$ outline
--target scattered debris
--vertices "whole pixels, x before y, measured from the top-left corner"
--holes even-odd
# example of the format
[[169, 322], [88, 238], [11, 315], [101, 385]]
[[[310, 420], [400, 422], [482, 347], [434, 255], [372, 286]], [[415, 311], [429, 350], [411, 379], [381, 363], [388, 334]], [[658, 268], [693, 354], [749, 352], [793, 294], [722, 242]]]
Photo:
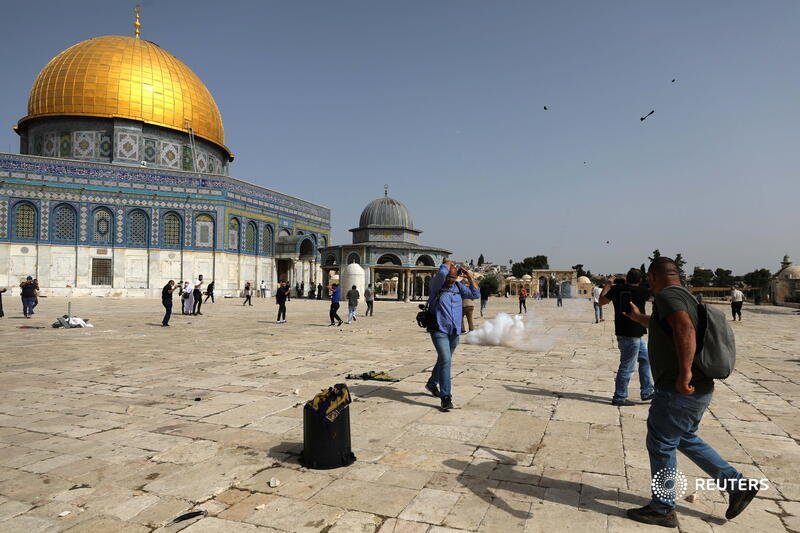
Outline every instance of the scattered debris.
[[57, 516], [62, 518], [67, 516], [72, 513], [70, 512], [72, 511], [67, 510], [57, 514], [59, 515]]
[[293, 395], [299, 395], [300, 393], [300, 389], [297, 389], [297, 388], [293, 390]]
[[201, 398], [199, 397], [197, 397], [193, 399], [195, 400], [193, 401], [197, 402], [201, 401]]
[[268, 482], [269, 487], [274, 488], [278, 487], [281, 483], [277, 478], [273, 477]]
[[548, 110], [548, 107], [546, 106], [544, 106], [544, 110]]
[[255, 510], [261, 510], [265, 508], [266, 506], [266, 504], [260, 504], [255, 507]]
[[673, 84], [676, 80], [677, 79], [672, 79], [671, 83], [672, 82]]
[[203, 516], [207, 516], [207, 511], [203, 510], [198, 511], [193, 511], [185, 513], [175, 518], [171, 523], [172, 524], [178, 523], [184, 521], [189, 520], [196, 517]]
[[370, 380], [390, 382], [397, 382], [401, 380], [392, 378], [387, 371], [370, 371], [365, 373], [357, 374], [347, 374], [346, 379], [351, 379]]
[[648, 114], [643, 117], [640, 117], [640, 121], [643, 121], [648, 117], [653, 114], [654, 114], [655, 110], [651, 110]]
[[58, 318], [57, 321], [52, 324], [52, 328], [57, 328], [62, 327], [66, 329], [75, 328], [86, 328], [93, 327], [93, 325], [89, 323], [89, 319], [82, 319], [78, 317], [64, 315]]

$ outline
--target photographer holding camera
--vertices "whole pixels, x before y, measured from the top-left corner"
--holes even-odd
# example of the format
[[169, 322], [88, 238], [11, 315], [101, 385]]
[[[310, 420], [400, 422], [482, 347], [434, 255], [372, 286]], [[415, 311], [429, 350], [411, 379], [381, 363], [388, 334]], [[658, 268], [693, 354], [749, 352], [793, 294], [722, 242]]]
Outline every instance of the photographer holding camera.
[[[451, 367], [452, 355], [459, 343], [459, 336], [461, 332], [462, 298], [475, 299], [480, 298], [480, 291], [470, 272], [463, 269], [458, 269], [448, 260], [441, 265], [438, 272], [430, 281], [428, 307], [432, 319], [427, 328], [437, 353], [437, 361], [425, 387], [433, 396], [441, 398], [441, 410], [447, 411], [453, 408], [451, 389]], [[457, 281], [462, 275], [466, 283]]]

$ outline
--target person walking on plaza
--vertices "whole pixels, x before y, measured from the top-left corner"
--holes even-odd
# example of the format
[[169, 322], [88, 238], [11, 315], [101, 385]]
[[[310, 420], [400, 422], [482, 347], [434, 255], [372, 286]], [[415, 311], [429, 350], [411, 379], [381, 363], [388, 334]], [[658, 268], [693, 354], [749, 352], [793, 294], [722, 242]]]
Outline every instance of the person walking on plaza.
[[600, 323], [598, 322], [604, 321], [603, 316], [603, 307], [600, 303], [600, 297], [602, 290], [599, 286], [595, 285], [592, 290], [592, 299], [595, 317], [595, 323]]
[[20, 283], [23, 312], [25, 318], [29, 318], [33, 313], [33, 308], [35, 303], [37, 287], [32, 277], [28, 275], [26, 279]]
[[338, 314], [338, 310], [340, 306], [340, 290], [339, 285], [335, 283], [330, 286], [329, 292], [331, 304], [329, 313], [330, 317], [330, 322], [329, 326], [341, 326], [343, 322]]
[[525, 310], [525, 314], [527, 314], [526, 297], [527, 299], [527, 291], [524, 287], [520, 289], [518, 297], [519, 303], [519, 314], [523, 314], [523, 309]]
[[[430, 281], [429, 288], [428, 310], [432, 315], [433, 321], [427, 327], [437, 354], [437, 360], [425, 387], [432, 395], [441, 399], [441, 410], [447, 411], [453, 408], [451, 384], [451, 370], [452, 356], [459, 343], [459, 336], [461, 332], [462, 298], [475, 299], [481, 297], [477, 285], [468, 271], [457, 269], [449, 259], [441, 265], [437, 273]], [[466, 283], [457, 282], [457, 278], [463, 274]]]
[[356, 285], [353, 285], [351, 289], [347, 292], [346, 297], [348, 301], [348, 324], [356, 321], [356, 317], [358, 302], [360, 298], [360, 294], [358, 290]]
[[33, 305], [32, 304], [30, 315], [34, 314], [34, 310], [39, 304], [39, 299], [40, 289], [38, 279], [33, 279], [33, 283], [35, 287], [35, 295]]
[[480, 288], [480, 316], [483, 317], [488, 305], [489, 298], [491, 293], [491, 288], [485, 285]]
[[742, 318], [741, 312], [744, 300], [743, 292], [736, 288], [732, 286], [731, 293], [731, 307], [732, 315], [734, 322], [736, 319], [737, 314], [740, 322]]
[[197, 281], [196, 279], [194, 283], [193, 296], [194, 301], [192, 314], [196, 316], [197, 315], [202, 315], [201, 311], [202, 299], [202, 288], [204, 283], [203, 280], [203, 275], [199, 275]]
[[276, 300], [276, 304], [279, 306], [276, 324], [286, 323], [286, 303], [288, 299], [289, 288], [287, 283], [285, 281], [281, 281], [279, 287], [276, 292], [275, 296]]
[[183, 315], [191, 315], [193, 310], [193, 288], [190, 286], [189, 281], [184, 281], [184, 285], [182, 291], [182, 301], [183, 305], [182, 312]]
[[[466, 298], [462, 298], [462, 305], [461, 328], [463, 334], [465, 330], [469, 331], [473, 331], [474, 329], [473, 312], [474, 314], [475, 299], [464, 297]], [[468, 330], [465, 326], [465, 317], [466, 319], [466, 325], [468, 325]]]
[[244, 297], [243, 306], [248, 305], [252, 306], [252, 301], [251, 301], [253, 289], [251, 284], [248, 280], [245, 285], [243, 293]]
[[623, 312], [630, 312], [632, 302], [641, 312], [645, 312], [645, 305], [650, 296], [649, 288], [641, 286], [642, 274], [639, 269], [632, 268], [627, 272], [625, 285], [614, 284], [613, 279], [609, 278], [598, 299], [600, 307], [612, 302], [614, 308], [615, 332], [620, 355], [620, 361], [615, 380], [615, 390], [611, 403], [616, 406], [631, 406], [635, 404], [627, 399], [629, 382], [638, 360], [640, 392], [642, 401], [651, 401], [654, 390], [646, 342], [643, 338], [646, 331], [642, 325], [623, 315]]
[[557, 306], [558, 307], [563, 307], [562, 291], [560, 286], [556, 288]]
[[299, 298], [304, 298], [305, 296], [305, 283], [303, 282], [301, 282], [299, 292]]
[[6, 292], [8, 290], [4, 287], [0, 288], [0, 318], [4, 317], [4, 314], [2, 302], [2, 294]]
[[317, 299], [319, 300], [323, 299], [322, 298], [323, 287], [321, 283], [317, 285]]
[[262, 280], [260, 286], [260, 297], [262, 298], [266, 298], [266, 284], [264, 280]]
[[[728, 492], [728, 507], [725, 515], [728, 520], [735, 518], [748, 506], [758, 491], [758, 484], [750, 484], [740, 473], [696, 434], [703, 415], [712, 399], [714, 382], [693, 367], [697, 346], [698, 305], [695, 299], [681, 284], [679, 268], [672, 259], [662, 256], [651, 262], [648, 271], [648, 281], [654, 297], [652, 313], [649, 317], [632, 302], [630, 313], [623, 314], [649, 330], [648, 346], [655, 384], [655, 393], [648, 413], [646, 443], [649, 456], [652, 480], [659, 474], [677, 471], [676, 449], [683, 453]], [[668, 527], [678, 527], [678, 520], [675, 510], [676, 504], [673, 491], [653, 490], [651, 502], [645, 507], [627, 510], [627, 516], [634, 521]]]
[[173, 293], [175, 289], [175, 280], [170, 280], [162, 289], [162, 304], [165, 309], [165, 314], [162, 320], [162, 327], [168, 327], [170, 318], [172, 313], [173, 301]]
[[206, 303], [210, 297], [212, 304], [215, 302], [214, 295], [214, 287], [215, 283], [212, 279], [212, 282], [209, 283], [207, 287], [206, 294], [206, 299], [205, 297], [204, 303]]
[[374, 316], [374, 292], [372, 288], [372, 284], [370, 283], [365, 290], [365, 295], [364, 293], [365, 300], [367, 307], [365, 314], [365, 316]]
[[298, 298], [302, 298], [302, 296], [300, 292], [300, 288], [299, 283], [296, 282], [295, 285], [294, 289], [295, 291], [295, 296]]

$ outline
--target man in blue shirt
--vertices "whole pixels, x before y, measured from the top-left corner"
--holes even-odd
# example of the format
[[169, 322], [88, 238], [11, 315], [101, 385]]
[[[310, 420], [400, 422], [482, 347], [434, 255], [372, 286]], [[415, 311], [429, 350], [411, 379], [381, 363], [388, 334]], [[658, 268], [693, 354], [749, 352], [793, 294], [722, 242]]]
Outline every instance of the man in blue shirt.
[[[333, 283], [329, 290], [331, 296], [330, 317], [331, 322], [328, 326], [339, 326], [343, 323], [342, 319], [338, 316], [338, 311], [340, 304], [340, 289], [337, 283]], [[334, 323], [338, 320], [338, 324]]]
[[[480, 298], [480, 292], [477, 284], [469, 271], [455, 268], [451, 261], [445, 261], [430, 282], [428, 308], [435, 318], [435, 323], [428, 326], [428, 330], [438, 356], [430, 377], [425, 387], [433, 395], [441, 398], [441, 407], [444, 412], [453, 408], [451, 389], [451, 367], [452, 355], [458, 345], [461, 331], [462, 305], [462, 298], [475, 299]], [[462, 276], [467, 283], [458, 282], [457, 279]]]

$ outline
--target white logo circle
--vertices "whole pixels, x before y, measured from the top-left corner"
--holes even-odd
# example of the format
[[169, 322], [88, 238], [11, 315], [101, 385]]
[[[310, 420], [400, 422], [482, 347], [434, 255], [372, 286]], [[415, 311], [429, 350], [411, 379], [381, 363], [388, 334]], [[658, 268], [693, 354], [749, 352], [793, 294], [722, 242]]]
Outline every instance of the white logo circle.
[[667, 501], [674, 502], [682, 497], [687, 493], [688, 483], [686, 476], [676, 468], [668, 467], [660, 470], [653, 476], [651, 483], [652, 492], [656, 496]]

